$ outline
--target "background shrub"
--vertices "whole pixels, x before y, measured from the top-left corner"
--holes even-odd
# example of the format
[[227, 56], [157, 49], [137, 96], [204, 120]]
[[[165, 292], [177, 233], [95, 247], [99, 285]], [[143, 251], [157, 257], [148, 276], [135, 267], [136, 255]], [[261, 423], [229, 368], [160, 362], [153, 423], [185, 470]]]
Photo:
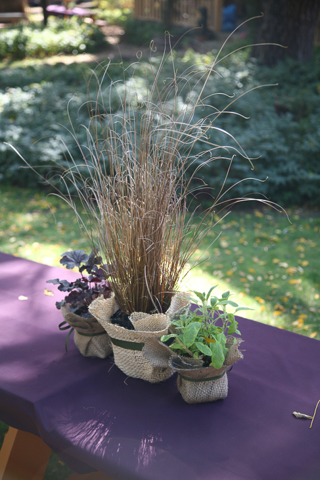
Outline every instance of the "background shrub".
[[[249, 161], [236, 154], [226, 184], [227, 189], [244, 177], [254, 177], [262, 180], [269, 179], [261, 183], [250, 180], [240, 183], [232, 192], [232, 196], [243, 195], [258, 191], [286, 207], [292, 204], [317, 204], [320, 185], [320, 126], [318, 121], [320, 112], [320, 64], [317, 55], [312, 63], [301, 64], [290, 59], [271, 69], [261, 67], [244, 52], [240, 52], [225, 60], [217, 66], [218, 75], [213, 75], [205, 87], [205, 95], [211, 96], [209, 101], [213, 107], [221, 110], [233, 101], [227, 111], [235, 111], [249, 119], [227, 113], [219, 114], [213, 123], [222, 130], [211, 135], [211, 140], [224, 145], [229, 144], [230, 149], [216, 152], [231, 159], [236, 142], [221, 131], [229, 131], [245, 150], [255, 167], [252, 172]], [[67, 67], [58, 63], [53, 67], [40, 66], [23, 69], [7, 69], [2, 71], [0, 82], [0, 106], [2, 110], [0, 122], [0, 181], [34, 187], [39, 179], [28, 169], [21, 170], [22, 161], [4, 142], [12, 143], [31, 164], [44, 166], [44, 174], [51, 175], [55, 162], [65, 164], [68, 154], [66, 145], [75, 158], [81, 158], [70, 133], [65, 129], [70, 127], [67, 112], [68, 101], [76, 94], [69, 106], [71, 116], [80, 144], [86, 144], [86, 134], [80, 124], [87, 124], [88, 117], [86, 108], [78, 108], [86, 101], [88, 92], [85, 79], [91, 73], [88, 67], [73, 65]], [[213, 60], [215, 54], [199, 55], [190, 50], [175, 59], [175, 65], [181, 71], [190, 67], [195, 71], [194, 83], [203, 74]], [[219, 159], [200, 171], [198, 177], [213, 188], [210, 193], [218, 192], [227, 172], [230, 160]], [[131, 91], [137, 96], [137, 106], [144, 96], [146, 70], [143, 63], [132, 66], [127, 72]], [[113, 81], [123, 78], [123, 69], [121, 65], [114, 65], [110, 71]], [[187, 105], [187, 88], [175, 106], [177, 113]], [[110, 108], [115, 112], [121, 103], [117, 94], [110, 99]], [[213, 111], [198, 109], [194, 118], [196, 122]], [[172, 76], [172, 70], [169, 64], [162, 71], [162, 81]], [[275, 84], [279, 85], [256, 89], [243, 96], [243, 93], [262, 84]], [[201, 141], [196, 144], [194, 153], [201, 151], [205, 153], [205, 145]], [[96, 86], [93, 81], [92, 88], [94, 99]], [[230, 96], [218, 95], [221, 91]]]
[[58, 54], [58, 53], [73, 54], [95, 51], [106, 44], [104, 36], [97, 26], [93, 24], [88, 24], [75, 18], [64, 20], [49, 17], [48, 25], [45, 29], [42, 23], [34, 23], [15, 25], [9, 27], [1, 30], [0, 43], [0, 58], [22, 59], [27, 56], [37, 57], [41, 57]]

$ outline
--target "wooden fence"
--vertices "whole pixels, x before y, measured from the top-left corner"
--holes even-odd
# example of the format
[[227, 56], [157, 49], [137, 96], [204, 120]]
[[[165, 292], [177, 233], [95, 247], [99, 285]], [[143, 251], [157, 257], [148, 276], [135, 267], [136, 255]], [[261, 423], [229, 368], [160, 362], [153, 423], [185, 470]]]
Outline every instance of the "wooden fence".
[[[175, 0], [175, 12], [171, 20], [173, 24], [186, 26], [187, 27], [194, 27], [198, 26], [199, 16], [199, 8], [205, 7], [207, 10], [207, 16], [208, 22], [207, 27], [211, 30], [217, 32], [221, 31], [222, 10], [223, 4], [223, 0]], [[165, 0], [135, 0], [134, 9], [134, 14], [136, 18], [147, 20], [158, 21], [160, 22], [164, 16]]]

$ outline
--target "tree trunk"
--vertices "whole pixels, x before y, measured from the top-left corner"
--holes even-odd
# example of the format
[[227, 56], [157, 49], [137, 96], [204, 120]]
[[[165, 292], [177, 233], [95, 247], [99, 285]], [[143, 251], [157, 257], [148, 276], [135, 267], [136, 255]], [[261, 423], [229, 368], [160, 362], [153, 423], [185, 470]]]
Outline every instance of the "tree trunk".
[[277, 43], [288, 48], [284, 48], [273, 46], [266, 46], [254, 47], [253, 55], [260, 59], [263, 64], [271, 66], [283, 59], [287, 55], [300, 61], [306, 61], [311, 59], [313, 51], [314, 38], [320, 10], [320, 4], [319, 0], [261, 0], [261, 10], [264, 15], [258, 33], [258, 43]]

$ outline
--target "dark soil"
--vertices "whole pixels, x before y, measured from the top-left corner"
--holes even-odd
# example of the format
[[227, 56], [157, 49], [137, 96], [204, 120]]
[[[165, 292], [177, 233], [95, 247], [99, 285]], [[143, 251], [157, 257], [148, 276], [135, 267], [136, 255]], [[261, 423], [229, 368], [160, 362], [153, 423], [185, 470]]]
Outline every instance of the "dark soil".
[[132, 323], [129, 319], [129, 316], [121, 311], [122, 310], [118, 310], [116, 313], [111, 316], [111, 323], [116, 325], [120, 326], [129, 330], [134, 330], [134, 327]]

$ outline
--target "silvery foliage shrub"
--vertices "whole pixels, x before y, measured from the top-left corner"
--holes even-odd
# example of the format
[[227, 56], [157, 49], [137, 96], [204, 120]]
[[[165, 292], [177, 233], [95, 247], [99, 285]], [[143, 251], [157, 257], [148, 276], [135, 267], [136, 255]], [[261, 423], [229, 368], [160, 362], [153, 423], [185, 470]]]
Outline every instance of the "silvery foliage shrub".
[[[194, 122], [210, 114], [221, 131], [215, 131], [213, 140], [218, 144], [229, 145], [229, 151], [224, 150], [220, 152], [222, 156], [232, 156], [236, 142], [224, 134], [223, 130], [230, 132], [250, 157], [255, 167], [253, 172], [247, 160], [238, 155], [234, 159], [226, 183], [228, 188], [242, 178], [253, 177], [267, 181], [260, 183], [250, 180], [240, 183], [232, 192], [233, 196], [258, 192], [286, 205], [318, 201], [317, 193], [320, 187], [320, 127], [319, 120], [320, 68], [316, 62], [304, 65], [290, 60], [270, 70], [259, 66], [243, 54], [239, 53], [229, 57], [217, 67], [217, 74], [212, 76], [206, 85], [204, 94], [212, 109], [197, 108]], [[70, 128], [67, 112], [68, 101], [77, 93], [68, 107], [79, 143], [84, 146], [87, 141], [86, 131], [79, 125], [88, 125], [88, 114], [84, 103], [87, 98], [87, 88], [83, 77], [90, 73], [83, 67], [57, 65], [53, 68], [39, 67], [3, 71], [0, 81], [0, 153], [0, 176], [2, 180], [24, 185], [35, 186], [38, 180], [31, 170], [18, 168], [23, 164], [19, 158], [4, 142], [10, 143], [33, 165], [45, 165], [43, 173], [52, 175], [52, 166], [56, 163], [65, 162], [69, 153], [80, 160], [79, 152], [69, 132], [60, 125]], [[127, 84], [127, 99], [135, 99], [137, 108], [146, 95], [143, 65], [135, 65], [131, 69]], [[230, 162], [226, 160], [216, 160], [197, 174], [207, 183], [216, 185], [217, 192], [224, 179]], [[212, 54], [201, 56], [189, 50], [183, 58], [175, 58], [177, 68], [183, 70], [188, 66], [200, 74], [212, 61]], [[119, 96], [123, 98], [124, 92], [121, 83], [111, 93], [105, 80], [104, 94], [109, 110], [114, 113], [120, 108]], [[176, 113], [188, 107], [188, 89], [182, 89], [175, 105]], [[113, 66], [112, 75], [113, 82], [123, 77], [122, 66]], [[206, 158], [205, 145], [200, 141], [194, 146], [194, 153], [203, 152], [202, 160]], [[258, 85], [275, 83], [279, 85], [262, 88], [243, 94]], [[162, 72], [164, 83], [171, 73], [165, 66]], [[167, 103], [167, 113], [172, 112], [173, 106], [169, 99]], [[221, 114], [216, 113], [231, 102], [230, 106]], [[227, 112], [236, 112], [242, 115], [233, 115]]]
[[19, 59], [29, 56], [36, 57], [61, 53], [70, 54], [83, 53], [95, 49], [99, 46], [104, 43], [104, 37], [97, 26], [78, 21], [75, 17], [68, 20], [55, 19], [50, 17], [46, 28], [40, 23], [31, 23], [27, 25], [22, 24], [17, 26], [15, 25], [1, 30], [0, 43], [0, 58], [14, 58]]

